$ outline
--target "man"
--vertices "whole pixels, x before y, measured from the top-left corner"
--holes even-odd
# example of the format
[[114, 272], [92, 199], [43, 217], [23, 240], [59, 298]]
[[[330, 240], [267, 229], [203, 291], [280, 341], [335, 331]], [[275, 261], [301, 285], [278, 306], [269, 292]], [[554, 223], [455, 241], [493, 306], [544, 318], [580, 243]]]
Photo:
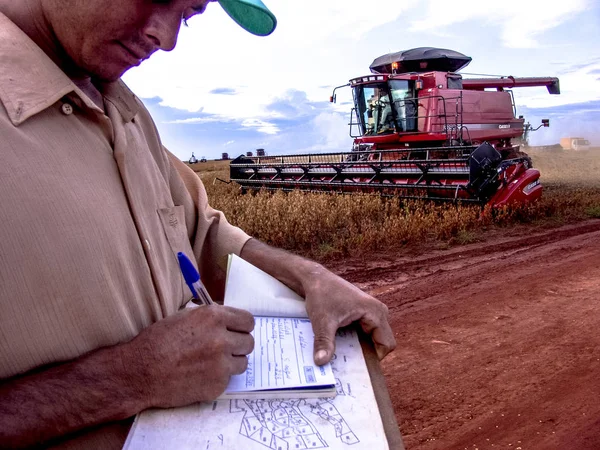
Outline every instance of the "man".
[[[223, 298], [224, 258], [231, 251], [276, 277], [304, 296], [316, 335], [315, 362], [325, 364], [333, 355], [335, 330], [356, 321], [371, 335], [380, 358], [396, 346], [384, 305], [317, 264], [264, 245], [226, 222], [223, 214], [210, 208], [200, 179], [162, 146], [153, 122], [140, 102], [120, 80], [121, 75], [159, 49], [170, 51], [175, 45], [181, 22], [203, 12], [209, 0], [152, 1], [148, 0], [0, 0], [0, 202], [0, 447], [24, 447], [42, 443], [63, 448], [121, 448], [135, 413], [150, 407], [170, 407], [215, 399], [225, 388], [231, 375], [244, 372], [252, 345], [253, 316], [244, 311], [217, 305], [183, 310], [191, 296], [182, 279], [175, 254], [181, 251], [194, 258], [213, 298]], [[275, 27], [275, 17], [257, 0], [221, 0], [221, 4], [235, 21], [256, 34], [268, 35]]]

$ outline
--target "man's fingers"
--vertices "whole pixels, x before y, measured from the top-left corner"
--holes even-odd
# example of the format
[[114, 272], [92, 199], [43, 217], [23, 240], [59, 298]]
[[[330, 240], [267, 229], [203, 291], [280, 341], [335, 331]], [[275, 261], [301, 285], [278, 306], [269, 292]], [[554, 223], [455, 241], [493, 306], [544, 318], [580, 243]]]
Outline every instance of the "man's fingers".
[[248, 358], [245, 356], [232, 356], [231, 359], [232, 363], [231, 364], [231, 374], [233, 375], [237, 375], [241, 374], [245, 372], [248, 366]]
[[392, 330], [389, 324], [387, 308], [383, 303], [380, 313], [375, 317], [366, 316], [360, 319], [361, 326], [364, 332], [371, 335], [378, 357], [381, 360], [396, 347], [396, 341]]
[[229, 336], [233, 356], [245, 356], [251, 353], [254, 349], [255, 344], [254, 339], [252, 335], [248, 333], [234, 332], [229, 332], [228, 336]]
[[377, 354], [379, 359], [382, 360], [385, 356], [396, 348], [396, 341], [393, 335], [393, 332], [386, 321], [381, 327], [375, 329], [372, 334], [372, 337]]
[[335, 350], [335, 336], [338, 327], [336, 323], [322, 319], [323, 320], [313, 321], [313, 330], [315, 335], [314, 346], [314, 360], [317, 365], [323, 365], [329, 362], [331, 359]]
[[254, 329], [255, 324], [253, 315], [245, 310], [224, 306], [214, 306], [215, 308], [219, 308], [225, 314], [224, 319], [226, 328], [230, 331], [249, 333]]

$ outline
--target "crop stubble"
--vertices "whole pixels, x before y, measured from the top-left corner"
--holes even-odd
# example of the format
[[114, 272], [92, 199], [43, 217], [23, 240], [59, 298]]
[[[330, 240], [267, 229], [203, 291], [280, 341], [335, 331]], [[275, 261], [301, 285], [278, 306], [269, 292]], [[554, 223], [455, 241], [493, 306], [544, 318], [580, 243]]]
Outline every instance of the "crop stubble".
[[493, 212], [488, 209], [470, 205], [438, 204], [414, 201], [407, 202], [370, 195], [346, 195], [292, 192], [261, 192], [242, 195], [236, 183], [226, 184], [219, 182], [217, 178], [228, 180], [228, 161], [218, 161], [191, 165], [204, 182], [212, 206], [223, 211], [230, 222], [242, 228], [249, 234], [267, 243], [322, 261], [348, 256], [361, 256], [377, 250], [400, 250], [408, 246], [446, 247], [455, 244], [466, 244], [484, 239], [489, 230], [526, 223], [544, 227], [561, 225], [600, 216], [600, 185], [597, 178], [600, 173], [600, 149], [583, 152], [529, 150], [535, 166], [541, 171], [544, 194], [540, 201], [531, 205], [522, 205]]

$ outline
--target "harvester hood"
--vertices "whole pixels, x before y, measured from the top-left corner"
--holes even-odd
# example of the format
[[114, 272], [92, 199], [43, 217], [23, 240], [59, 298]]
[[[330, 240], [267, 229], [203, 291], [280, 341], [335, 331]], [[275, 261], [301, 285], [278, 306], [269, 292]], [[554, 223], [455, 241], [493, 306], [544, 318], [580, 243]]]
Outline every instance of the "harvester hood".
[[[451, 72], [455, 72], [465, 67], [471, 62], [472, 58], [452, 50], [428, 47], [417, 48], [383, 55], [375, 59], [369, 67], [372, 73], [388, 73], [425, 72], [436, 71]], [[391, 65], [396, 62], [398, 67], [394, 69]]]

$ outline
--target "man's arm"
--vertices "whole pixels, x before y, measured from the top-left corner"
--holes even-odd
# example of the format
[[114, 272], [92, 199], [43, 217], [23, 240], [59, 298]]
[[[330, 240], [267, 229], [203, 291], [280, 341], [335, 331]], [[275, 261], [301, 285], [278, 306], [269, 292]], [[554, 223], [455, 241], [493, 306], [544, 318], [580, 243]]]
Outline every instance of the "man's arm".
[[319, 264], [309, 260], [269, 246], [255, 239], [251, 239], [244, 246], [240, 256], [252, 264], [278, 279], [305, 298], [307, 311], [312, 323], [315, 336], [314, 359], [317, 364], [324, 364], [331, 360], [335, 349], [335, 334], [338, 328], [346, 326], [357, 321], [364, 331], [371, 335], [378, 357], [381, 359], [396, 347], [396, 342], [389, 324], [387, 307], [382, 303], [350, 283], [329, 271]]
[[249, 333], [254, 325], [253, 317], [248, 312], [221, 306], [204, 306], [182, 312], [154, 324], [146, 329], [130, 342], [99, 350], [72, 361], [0, 382], [0, 448], [19, 448], [41, 443], [98, 424], [128, 418], [149, 407], [170, 407], [215, 399], [226, 387], [231, 375], [243, 373], [248, 365], [246, 356], [254, 348], [254, 340]]
[[134, 373], [135, 364], [125, 364], [127, 359], [125, 346], [117, 346], [100, 350], [74, 361], [5, 381], [0, 384], [0, 448], [17, 448], [26, 447], [74, 432], [85, 427], [127, 418], [146, 408], [148, 399], [143, 390], [147, 387], [138, 382], [139, 374]]

